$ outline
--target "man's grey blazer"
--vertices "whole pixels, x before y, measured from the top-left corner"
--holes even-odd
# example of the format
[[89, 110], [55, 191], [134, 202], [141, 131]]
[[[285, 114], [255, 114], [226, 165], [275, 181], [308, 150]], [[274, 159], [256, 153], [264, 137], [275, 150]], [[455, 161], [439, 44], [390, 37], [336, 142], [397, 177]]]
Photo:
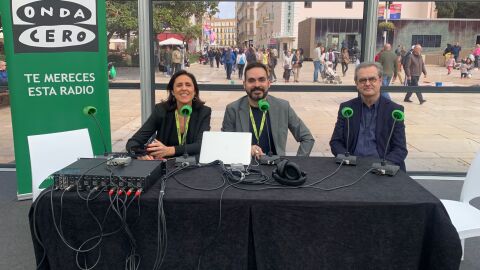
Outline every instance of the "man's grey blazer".
[[[300, 144], [297, 152], [297, 156], [308, 156], [312, 149], [315, 141], [312, 135], [301, 119], [299, 118], [291, 107], [288, 101], [268, 95], [266, 98], [270, 105], [269, 113], [271, 125], [271, 130], [270, 130], [275, 146], [278, 155], [285, 156], [288, 131], [289, 129], [296, 140]], [[227, 105], [222, 125], [222, 131], [233, 132], [251, 132], [249, 126], [250, 125], [249, 106], [248, 97], [245, 96]]]

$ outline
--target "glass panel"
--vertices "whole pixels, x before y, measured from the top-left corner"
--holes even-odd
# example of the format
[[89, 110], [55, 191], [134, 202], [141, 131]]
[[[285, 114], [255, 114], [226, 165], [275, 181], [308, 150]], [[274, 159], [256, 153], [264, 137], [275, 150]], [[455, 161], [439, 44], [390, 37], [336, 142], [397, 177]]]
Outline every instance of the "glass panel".
[[[136, 0], [131, 1], [106, 1], [107, 9], [107, 37], [109, 37], [109, 46], [108, 61], [112, 62], [116, 69], [116, 77], [109, 80], [113, 83], [122, 82], [139, 82], [140, 74], [139, 66], [138, 15], [138, 4]], [[126, 142], [140, 126], [141, 122], [140, 111], [140, 90], [113, 89], [109, 91], [112, 143], [112, 151], [116, 152], [125, 151], [125, 146]]]
[[[9, 90], [5, 87], [0, 89], [0, 164], [5, 163], [11, 163], [15, 161], [14, 154], [13, 137], [11, 117], [11, 113], [9, 99]], [[3, 54], [0, 57], [5, 58]]]
[[[474, 94], [428, 93], [428, 102], [421, 106], [417, 102], [401, 104], [405, 106], [405, 121], [408, 153], [406, 164], [408, 171], [461, 172], [466, 172], [470, 163], [480, 146], [480, 94]], [[305, 123], [312, 133], [316, 141], [311, 156], [322, 156], [331, 157], [329, 142], [333, 131], [340, 103], [355, 97], [356, 93], [321, 92], [309, 93], [299, 91], [297, 92], [274, 92], [275, 96], [289, 101], [294, 110]], [[127, 140], [140, 126], [139, 90], [111, 90], [112, 135], [114, 143], [114, 149], [122, 151]], [[226, 104], [234, 101], [243, 96], [244, 92], [207, 91], [205, 87], [200, 86], [201, 98], [212, 110], [211, 127], [213, 131], [220, 131], [223, 119]], [[298, 144], [289, 132], [286, 149], [288, 155], [296, 155]], [[156, 103], [167, 98], [166, 90], [156, 91]], [[403, 99], [404, 93], [390, 93], [392, 100], [399, 101]]]
[[[273, 83], [284, 85], [353, 85], [353, 73], [355, 60], [360, 57], [363, 25], [363, 2], [355, 2], [350, 9], [346, 7], [344, 2], [307, 1], [289, 2], [220, 2], [217, 6], [215, 2], [209, 2], [213, 5], [200, 5], [203, 1], [180, 2], [154, 1], [155, 21], [163, 27], [155, 29], [157, 36], [155, 46], [160, 65], [156, 71], [156, 83], [167, 83], [172, 72], [177, 69], [186, 68], [193, 73], [201, 84], [242, 84], [237, 63], [233, 63], [230, 70], [230, 64], [223, 63], [228, 47], [237, 56], [246, 51], [245, 57], [251, 55], [247, 61], [261, 61], [270, 66]], [[321, 43], [321, 47], [325, 49], [324, 57], [332, 61], [331, 66], [324, 62], [321, 66], [322, 71], [329, 69], [330, 74], [320, 73], [318, 82], [314, 82], [314, 68], [313, 59], [317, 43]], [[286, 72], [284, 68], [288, 52], [293, 53], [298, 49], [302, 49], [304, 60], [301, 68]], [[171, 64], [170, 57], [178, 46], [180, 58], [187, 57], [189, 64]], [[345, 47], [345, 53], [350, 58], [344, 69], [348, 69], [343, 77], [340, 55], [342, 47]], [[180, 41], [179, 45], [160, 45], [169, 37], [176, 38]], [[181, 16], [169, 17], [164, 14], [181, 14]], [[290, 80], [285, 80], [283, 76], [290, 74]], [[179, 22], [178, 17], [190, 18]], [[190, 32], [193, 27], [201, 32]], [[324, 18], [325, 11], [328, 11], [328, 19]], [[198, 11], [197, 17], [193, 11]]]
[[115, 78], [111, 78], [111, 82], [138, 82], [140, 74], [139, 72], [138, 29], [138, 5], [137, 1], [106, 1], [107, 21], [108, 58], [109, 66], [113, 65], [116, 70], [116, 74]]
[[[0, 164], [5, 163], [10, 163], [14, 162], [14, 155], [13, 138], [11, 117], [10, 104], [10, 99], [9, 90], [6, 82], [0, 82]], [[5, 61], [4, 41], [2, 32], [0, 32], [1, 35], [0, 40], [0, 61]], [[7, 63], [4, 65], [6, 66], [0, 65], [0, 72], [8, 69]]]
[[[409, 53], [413, 45], [420, 44], [419, 54], [424, 60], [427, 76], [422, 75], [418, 83], [419, 86], [434, 86], [438, 85], [449, 86], [474, 86], [479, 84], [480, 80], [478, 69], [478, 55], [480, 55], [480, 46], [477, 38], [480, 28], [480, 21], [477, 14], [471, 11], [473, 7], [478, 7], [478, 2], [463, 1], [455, 7], [452, 3], [443, 2], [413, 2], [379, 1], [379, 24], [376, 47], [378, 54], [382, 51], [385, 43], [391, 44], [392, 51], [398, 55], [401, 63], [403, 63], [401, 75], [403, 77]], [[412, 65], [414, 76], [419, 74], [416, 67]], [[400, 85], [399, 80], [391, 85]], [[452, 66], [449, 71], [448, 66]]]

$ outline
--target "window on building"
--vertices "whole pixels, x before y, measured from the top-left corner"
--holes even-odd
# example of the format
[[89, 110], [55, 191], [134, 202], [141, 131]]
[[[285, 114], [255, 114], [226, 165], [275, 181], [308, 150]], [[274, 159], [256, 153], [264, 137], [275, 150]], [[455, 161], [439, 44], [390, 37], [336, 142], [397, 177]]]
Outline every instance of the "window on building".
[[346, 1], [345, 4], [345, 9], [352, 9], [353, 7], [353, 2], [351, 1]]
[[305, 1], [304, 4], [304, 8], [312, 8], [312, 1]]
[[433, 48], [431, 47], [437, 48], [441, 47], [441, 35], [412, 35], [412, 45], [419, 44], [423, 47], [428, 47]]

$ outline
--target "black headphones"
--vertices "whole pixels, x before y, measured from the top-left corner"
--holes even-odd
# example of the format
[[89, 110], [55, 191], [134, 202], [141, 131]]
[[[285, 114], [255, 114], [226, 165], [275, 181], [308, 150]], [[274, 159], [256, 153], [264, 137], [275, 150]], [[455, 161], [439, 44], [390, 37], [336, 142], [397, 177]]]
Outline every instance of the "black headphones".
[[300, 170], [299, 166], [295, 163], [288, 160], [283, 160], [277, 164], [275, 169], [273, 169], [272, 173], [272, 177], [279, 183], [283, 185], [292, 186], [299, 186], [305, 183], [306, 179], [306, 173]]

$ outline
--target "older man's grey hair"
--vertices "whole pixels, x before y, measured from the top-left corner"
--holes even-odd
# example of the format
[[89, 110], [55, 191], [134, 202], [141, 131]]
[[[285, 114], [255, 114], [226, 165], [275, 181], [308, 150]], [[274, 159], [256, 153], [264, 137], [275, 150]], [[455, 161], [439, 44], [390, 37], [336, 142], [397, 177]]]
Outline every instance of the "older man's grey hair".
[[374, 62], [363, 62], [356, 66], [355, 71], [354, 77], [354, 81], [357, 82], [358, 77], [358, 73], [360, 69], [368, 68], [371, 67], [375, 67], [377, 68], [378, 76], [380, 79], [383, 75], [383, 67], [380, 63]]

